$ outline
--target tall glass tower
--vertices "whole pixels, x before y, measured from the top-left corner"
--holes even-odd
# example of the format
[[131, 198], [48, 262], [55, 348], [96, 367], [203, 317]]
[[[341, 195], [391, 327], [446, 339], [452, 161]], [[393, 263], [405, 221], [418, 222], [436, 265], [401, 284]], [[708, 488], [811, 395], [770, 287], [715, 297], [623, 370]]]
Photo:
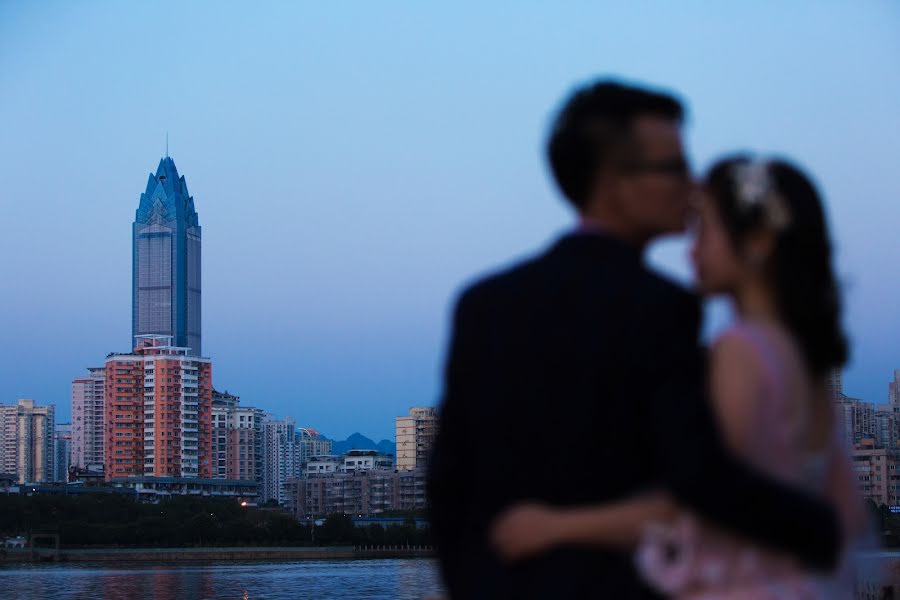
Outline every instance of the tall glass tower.
[[194, 206], [193, 198], [189, 195], [184, 177], [180, 177], [172, 159], [167, 156], [160, 161], [156, 174], [150, 174], [145, 192], [141, 196], [133, 228], [133, 298], [132, 349], [135, 345], [134, 336], [152, 334], [172, 336], [174, 346], [190, 348], [189, 354], [197, 356], [201, 355], [201, 229]]

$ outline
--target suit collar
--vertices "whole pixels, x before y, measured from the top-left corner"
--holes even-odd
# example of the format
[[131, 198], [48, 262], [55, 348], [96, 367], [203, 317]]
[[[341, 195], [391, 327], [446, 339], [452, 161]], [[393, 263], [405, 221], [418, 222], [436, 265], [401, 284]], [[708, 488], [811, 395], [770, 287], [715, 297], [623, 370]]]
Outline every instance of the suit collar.
[[562, 236], [551, 249], [551, 253], [559, 253], [584, 256], [592, 256], [609, 258], [614, 257], [641, 262], [643, 255], [642, 250], [597, 228], [579, 228]]

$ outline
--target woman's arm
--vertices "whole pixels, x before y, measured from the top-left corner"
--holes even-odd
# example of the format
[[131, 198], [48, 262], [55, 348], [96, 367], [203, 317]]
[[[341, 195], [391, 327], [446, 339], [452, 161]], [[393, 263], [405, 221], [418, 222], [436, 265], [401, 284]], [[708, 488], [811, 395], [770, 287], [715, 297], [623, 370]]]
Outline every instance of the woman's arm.
[[492, 542], [502, 557], [511, 561], [523, 559], [561, 545], [616, 546], [634, 546], [638, 541], [647, 522], [671, 521], [675, 513], [675, 505], [669, 496], [662, 492], [654, 492], [618, 502], [595, 506], [561, 508], [534, 503], [523, 503], [510, 508], [495, 520], [491, 533]]

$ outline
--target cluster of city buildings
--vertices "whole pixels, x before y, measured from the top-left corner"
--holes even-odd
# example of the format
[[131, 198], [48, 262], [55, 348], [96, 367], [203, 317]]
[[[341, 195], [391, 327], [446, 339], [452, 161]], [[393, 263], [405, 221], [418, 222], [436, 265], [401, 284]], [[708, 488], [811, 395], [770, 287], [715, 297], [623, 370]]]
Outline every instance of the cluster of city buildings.
[[[332, 453], [333, 442], [311, 428], [297, 427], [293, 418], [277, 419], [260, 408], [241, 406], [239, 397], [212, 389], [198, 362], [184, 357], [185, 365], [172, 366], [184, 350], [157, 345], [160, 339], [149, 337], [134, 355], [110, 355], [105, 370], [90, 368], [90, 377], [73, 381], [73, 424], [54, 425], [55, 406], [36, 406], [33, 400], [23, 399], [13, 406], [0, 406], [0, 488], [21, 487], [26, 491], [61, 492], [61, 486], [104, 486], [127, 489], [144, 498], [193, 494], [237, 497], [255, 503], [273, 502], [285, 506], [301, 520], [338, 512], [373, 517], [389, 511], [425, 509], [425, 473], [427, 460], [437, 429], [437, 414], [432, 407], [415, 407], [396, 420], [398, 457], [375, 449], [355, 448], [338, 455]], [[157, 387], [178, 389], [183, 398], [173, 399], [174, 391], [155, 392]], [[87, 428], [83, 414], [96, 412]], [[141, 395], [125, 390], [155, 388]], [[155, 383], [165, 373], [165, 385]]]
[[85, 474], [102, 473], [104, 481], [116, 484], [140, 484], [142, 489], [157, 489], [155, 478], [201, 480], [214, 493], [238, 486], [247, 489], [261, 502], [284, 501], [283, 486], [287, 479], [301, 474], [302, 467], [311, 457], [331, 454], [332, 442], [311, 428], [298, 428], [293, 418], [278, 419], [261, 408], [241, 405], [239, 396], [213, 389], [210, 359], [192, 355], [188, 348], [173, 347], [170, 336], [138, 334], [136, 348], [129, 354], [109, 354], [103, 368], [90, 368], [86, 377], [75, 379], [72, 384], [71, 477], [77, 480]]
[[427, 461], [437, 433], [438, 418], [435, 409], [430, 407], [412, 407], [408, 415], [396, 418], [396, 458], [383, 455], [373, 450], [352, 450], [341, 457], [330, 456], [313, 458], [306, 464], [303, 476], [290, 479], [285, 487], [285, 504], [299, 520], [334, 513], [352, 514], [360, 517], [375, 516], [391, 511], [421, 510], [427, 506], [426, 491], [426, 475]]
[[829, 389], [837, 410], [838, 426], [844, 437], [844, 443], [849, 448], [858, 487], [862, 495], [879, 505], [900, 506], [900, 370], [895, 370], [888, 388], [888, 402], [884, 404], [874, 404], [844, 395], [839, 373], [833, 376]]
[[[38, 406], [25, 398], [10, 406], [0, 405], [0, 478], [5, 484], [78, 483], [94, 482], [128, 488], [150, 496], [190, 493], [231, 495], [288, 506], [300, 519], [336, 512], [369, 516], [389, 511], [421, 509], [425, 506], [424, 468], [437, 430], [437, 417], [432, 407], [413, 407], [406, 416], [396, 417], [396, 455], [383, 454], [372, 448], [357, 448], [338, 456], [332, 455], [332, 442], [310, 427], [298, 427], [293, 418], [278, 419], [257, 407], [241, 405], [239, 397], [213, 388], [212, 360], [201, 355], [201, 228], [193, 200], [171, 157], [166, 156], [150, 175], [133, 223], [132, 316], [131, 346], [127, 352], [108, 354], [103, 362], [72, 381], [71, 423], [55, 425], [55, 406]], [[862, 494], [882, 505], [900, 506], [900, 369], [889, 386], [888, 403], [876, 405], [844, 395], [839, 372], [828, 383]]]
[[166, 156], [150, 175], [132, 226], [132, 333], [129, 351], [111, 354], [71, 382], [71, 423], [55, 425], [55, 406], [38, 406], [31, 400], [19, 400], [15, 406], [0, 406], [0, 474], [7, 485], [45, 484], [98, 485], [127, 488], [149, 497], [177, 494], [227, 495], [290, 506], [301, 516], [340, 512], [373, 515], [386, 511], [424, 507], [424, 465], [436, 428], [436, 416], [432, 408], [413, 408], [408, 416], [397, 418], [397, 451], [396, 456], [367, 448], [357, 448], [338, 456], [332, 455], [332, 442], [310, 427], [299, 427], [292, 418], [279, 419], [257, 407], [241, 405], [239, 397], [213, 388], [212, 360], [201, 355], [201, 228], [193, 200], [171, 157]]

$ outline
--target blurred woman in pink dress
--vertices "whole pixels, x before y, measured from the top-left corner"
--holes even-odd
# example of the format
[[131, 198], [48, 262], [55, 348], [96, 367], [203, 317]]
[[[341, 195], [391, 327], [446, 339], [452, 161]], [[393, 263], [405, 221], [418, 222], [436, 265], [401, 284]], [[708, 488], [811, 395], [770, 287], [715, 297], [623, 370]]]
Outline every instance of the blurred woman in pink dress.
[[[865, 515], [848, 459], [842, 447], [826, 385], [828, 376], [845, 365], [848, 345], [841, 328], [840, 298], [832, 267], [832, 251], [820, 197], [810, 179], [789, 162], [740, 156], [719, 161], [706, 176], [698, 208], [699, 217], [692, 255], [699, 290], [708, 295], [725, 295], [733, 303], [737, 320], [714, 342], [710, 354], [710, 394], [725, 440], [739, 456], [762, 471], [791, 484], [813, 491], [834, 503], [842, 517], [848, 548], [866, 532]], [[846, 598], [852, 596], [848, 557], [840, 573], [812, 574], [788, 558], [749, 543], [676, 506], [664, 492], [648, 491], [645, 495], [614, 504], [563, 508], [529, 503], [513, 507], [497, 519], [491, 534], [498, 552], [509, 560], [520, 560], [561, 545], [635, 545], [635, 562], [647, 584], [658, 592], [675, 598], [719, 600], [756, 599]]]

